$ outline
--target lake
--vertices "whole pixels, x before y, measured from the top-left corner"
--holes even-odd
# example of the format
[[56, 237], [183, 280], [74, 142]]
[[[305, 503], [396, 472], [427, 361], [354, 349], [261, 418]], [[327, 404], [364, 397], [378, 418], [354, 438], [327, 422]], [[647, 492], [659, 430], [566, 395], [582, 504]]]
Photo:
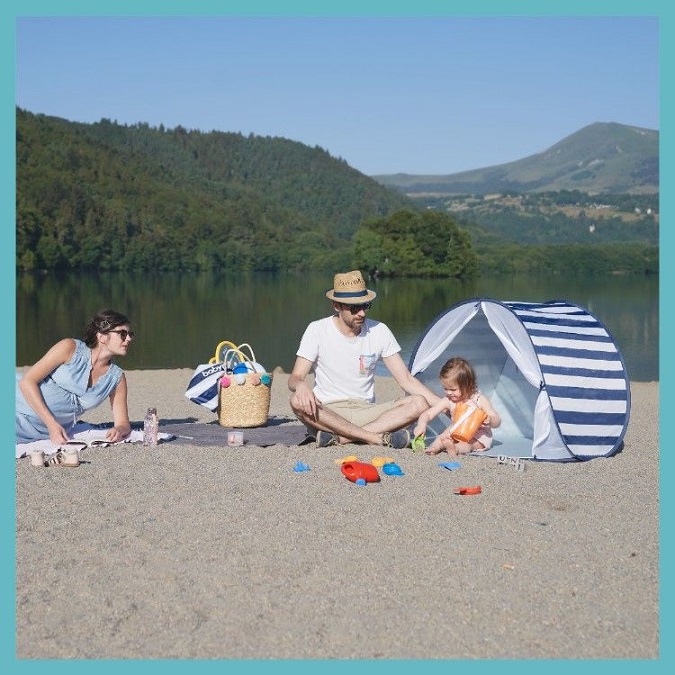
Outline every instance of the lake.
[[[278, 365], [290, 372], [301, 335], [308, 323], [332, 312], [324, 293], [332, 287], [332, 275], [180, 273], [171, 274], [110, 272], [100, 273], [19, 274], [16, 281], [16, 365], [31, 365], [56, 341], [66, 336], [80, 337], [89, 318], [101, 308], [109, 307], [129, 315], [137, 336], [127, 356], [118, 363], [125, 369], [191, 368], [208, 361], [221, 340], [251, 343], [258, 361], [271, 370]], [[388, 324], [400, 343], [406, 364], [421, 334], [433, 318], [458, 302], [477, 297], [505, 300], [534, 301], [567, 300], [585, 307], [605, 325], [621, 349], [631, 381], [654, 381], [659, 379], [659, 277], [631, 276], [579, 276], [570, 278], [523, 275], [511, 277], [485, 277], [467, 283], [443, 279], [378, 279], [367, 284], [379, 294], [368, 316]]]

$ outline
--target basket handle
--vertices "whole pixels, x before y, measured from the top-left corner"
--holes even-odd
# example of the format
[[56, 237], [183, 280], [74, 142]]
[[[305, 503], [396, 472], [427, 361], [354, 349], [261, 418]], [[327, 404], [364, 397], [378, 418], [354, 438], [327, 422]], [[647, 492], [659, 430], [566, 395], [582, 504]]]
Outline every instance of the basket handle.
[[224, 368], [232, 370], [238, 363], [245, 363], [247, 359], [246, 360], [246, 355], [237, 348], [230, 348], [224, 354], [222, 363], [226, 364]]
[[243, 354], [244, 352], [244, 348], [248, 349], [248, 354], [249, 352], [250, 359], [245, 359], [250, 361], [251, 363], [255, 363], [256, 359], [252, 348], [249, 343], [241, 343], [237, 348], [238, 351]]
[[224, 355], [228, 352], [223, 348], [227, 347], [229, 352], [229, 348], [237, 350], [238, 349], [236, 344], [228, 340], [224, 340], [217, 345], [213, 359], [213, 363], [225, 362]]

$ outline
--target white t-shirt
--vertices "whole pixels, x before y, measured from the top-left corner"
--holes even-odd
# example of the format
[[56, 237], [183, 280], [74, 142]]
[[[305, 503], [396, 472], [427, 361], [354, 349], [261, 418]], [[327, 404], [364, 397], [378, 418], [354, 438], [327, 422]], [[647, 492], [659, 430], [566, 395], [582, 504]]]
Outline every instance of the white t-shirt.
[[382, 357], [387, 357], [401, 351], [400, 347], [393, 334], [385, 324], [374, 320], [366, 319], [359, 335], [355, 337], [344, 336], [337, 328], [332, 316], [309, 323], [296, 354], [312, 362], [315, 379], [314, 393], [320, 402], [325, 403], [348, 399], [361, 399], [374, 403], [374, 374], [377, 361]]

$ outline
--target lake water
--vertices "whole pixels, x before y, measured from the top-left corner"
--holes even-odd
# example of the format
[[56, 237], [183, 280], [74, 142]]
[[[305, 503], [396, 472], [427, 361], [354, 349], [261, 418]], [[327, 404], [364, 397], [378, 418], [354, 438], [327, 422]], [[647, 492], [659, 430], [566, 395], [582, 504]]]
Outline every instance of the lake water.
[[[257, 360], [270, 369], [279, 366], [290, 372], [302, 332], [310, 321], [330, 314], [331, 308], [324, 294], [332, 285], [332, 275], [320, 274], [310, 276], [245, 274], [236, 276], [212, 273], [146, 274], [116, 273], [81, 273], [17, 276], [16, 362], [19, 366], [32, 364], [56, 341], [67, 336], [80, 337], [87, 320], [98, 310], [107, 306], [129, 315], [137, 335], [129, 354], [118, 363], [125, 369], [191, 368], [208, 361], [220, 341], [247, 342], [253, 346]], [[438, 315], [457, 303], [477, 296], [499, 300], [540, 301], [562, 299], [577, 303], [595, 315], [607, 328], [621, 349], [631, 381], [659, 380], [659, 286], [657, 277], [625, 276], [561, 278], [526, 275], [513, 277], [485, 277], [469, 283], [434, 279], [383, 279], [367, 284], [379, 293], [368, 316], [387, 323], [398, 339], [406, 364], [423, 330]]]

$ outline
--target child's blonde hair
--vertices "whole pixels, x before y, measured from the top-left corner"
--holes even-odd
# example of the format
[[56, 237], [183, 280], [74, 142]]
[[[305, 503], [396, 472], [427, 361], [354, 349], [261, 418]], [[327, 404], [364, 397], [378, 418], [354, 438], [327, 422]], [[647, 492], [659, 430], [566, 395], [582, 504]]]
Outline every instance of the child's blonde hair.
[[474, 369], [468, 361], [460, 357], [453, 357], [446, 362], [442, 367], [439, 374], [440, 379], [447, 379], [457, 385], [463, 398], [467, 399], [477, 392], [477, 382]]

